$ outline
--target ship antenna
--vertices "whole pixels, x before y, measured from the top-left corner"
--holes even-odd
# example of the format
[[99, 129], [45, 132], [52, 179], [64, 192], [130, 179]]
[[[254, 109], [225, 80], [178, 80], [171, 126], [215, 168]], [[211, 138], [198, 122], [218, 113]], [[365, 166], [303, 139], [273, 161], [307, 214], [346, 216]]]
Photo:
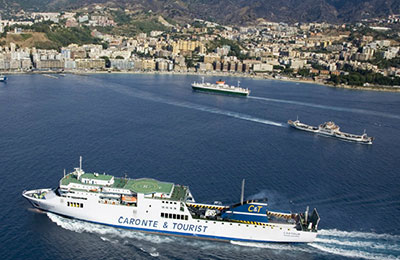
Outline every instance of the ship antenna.
[[241, 199], [241, 205], [243, 205], [244, 194], [245, 180], [244, 178], [242, 181]]
[[64, 178], [66, 175], [66, 170], [64, 168]]
[[204, 84], [204, 77], [202, 77], [202, 84]]
[[238, 81], [238, 87], [240, 87], [240, 81]]
[[80, 171], [82, 171], [82, 156], [80, 156]]

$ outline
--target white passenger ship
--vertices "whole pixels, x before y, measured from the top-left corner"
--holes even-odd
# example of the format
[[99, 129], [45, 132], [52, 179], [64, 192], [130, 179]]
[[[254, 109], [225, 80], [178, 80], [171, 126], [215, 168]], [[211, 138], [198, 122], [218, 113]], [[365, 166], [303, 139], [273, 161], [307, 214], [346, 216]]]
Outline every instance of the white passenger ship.
[[209, 83], [205, 83], [204, 81], [204, 77], [202, 77], [202, 82], [193, 82], [192, 85], [192, 89], [195, 90], [209, 92], [219, 93], [231, 95], [247, 96], [250, 94], [250, 90], [247, 88], [243, 88], [239, 86], [239, 80], [238, 82], [238, 86], [231, 86], [225, 83], [225, 81], [220, 80], [215, 83], [216, 84]]
[[319, 216], [315, 208], [312, 213], [308, 215], [308, 207], [305, 213], [299, 213], [281, 212], [269, 210], [267, 203], [255, 200], [243, 201], [243, 184], [241, 202], [234, 205], [196, 203], [188, 187], [171, 183], [144, 178], [138, 179], [118, 178], [110, 175], [94, 173], [85, 173], [82, 169], [82, 157], [79, 166], [72, 172], [64, 175], [56, 189], [41, 189], [24, 191], [22, 195], [36, 208], [64, 216], [95, 223], [147, 232], [184, 236], [216, 240], [257, 242], [312, 242], [316, 238]]

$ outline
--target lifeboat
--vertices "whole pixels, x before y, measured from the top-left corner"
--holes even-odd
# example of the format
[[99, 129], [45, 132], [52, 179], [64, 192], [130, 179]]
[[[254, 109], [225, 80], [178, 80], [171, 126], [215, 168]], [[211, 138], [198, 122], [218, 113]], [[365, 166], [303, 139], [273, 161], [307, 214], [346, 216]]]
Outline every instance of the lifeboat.
[[133, 203], [137, 201], [136, 197], [130, 196], [122, 196], [122, 201], [129, 203]]
[[225, 81], [220, 80], [215, 82], [217, 83], [215, 84], [224, 85], [225, 83]]

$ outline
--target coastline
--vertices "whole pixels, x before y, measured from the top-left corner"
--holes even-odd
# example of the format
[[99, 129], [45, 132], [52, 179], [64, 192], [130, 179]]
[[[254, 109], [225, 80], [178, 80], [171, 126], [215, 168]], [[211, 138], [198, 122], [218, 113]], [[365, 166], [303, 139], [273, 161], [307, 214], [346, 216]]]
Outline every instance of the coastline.
[[383, 92], [391, 92], [395, 93], [400, 92], [400, 87], [382, 86], [367, 86], [343, 85], [335, 85], [319, 81], [298, 78], [284, 77], [275, 78], [275, 77], [268, 75], [253, 74], [243, 73], [221, 72], [188, 72], [166, 71], [113, 71], [79, 70], [72, 70], [70, 71], [19, 71], [5, 72], [4, 74], [12, 75], [27, 74], [74, 74], [78, 75], [101, 74], [149, 74], [172, 75], [182, 75], [205, 76], [235, 77], [249, 78], [256, 79], [274, 80], [287, 82], [300, 83], [304, 83], [341, 89], [358, 90], [374, 91]]

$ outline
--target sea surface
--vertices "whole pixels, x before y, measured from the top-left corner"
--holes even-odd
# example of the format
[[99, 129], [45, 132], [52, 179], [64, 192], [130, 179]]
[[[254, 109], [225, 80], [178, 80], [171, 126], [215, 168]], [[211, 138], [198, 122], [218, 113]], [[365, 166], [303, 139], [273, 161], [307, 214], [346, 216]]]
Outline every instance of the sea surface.
[[[41, 75], [11, 75], [7, 83], [0, 83], [0, 259], [306, 259], [400, 259], [400, 94], [379, 92], [338, 89], [318, 85], [245, 78], [224, 78], [231, 85], [241, 80], [241, 86], [251, 88], [251, 97], [243, 98], [193, 92], [189, 83], [202, 80], [197, 76], [106, 74], [92, 75], [61, 75], [51, 78]], [[313, 244], [274, 244], [230, 243], [148, 234], [88, 223], [34, 210], [20, 194], [26, 189], [57, 187], [65, 169], [69, 172], [79, 165], [79, 156], [83, 156], [83, 169], [89, 172], [97, 172], [133, 178], [148, 177], [190, 186], [196, 201], [210, 203], [216, 200], [229, 204], [239, 202], [242, 178], [246, 180], [245, 198], [268, 198], [271, 209], [290, 210], [296, 212], [317, 208], [321, 217], [319, 236]], [[314, 126], [331, 119], [346, 132], [361, 134], [366, 128], [368, 135], [376, 137], [372, 146], [342, 141], [289, 128], [286, 121], [297, 118]], [[217, 77], [205, 77], [205, 81], [216, 81]]]

